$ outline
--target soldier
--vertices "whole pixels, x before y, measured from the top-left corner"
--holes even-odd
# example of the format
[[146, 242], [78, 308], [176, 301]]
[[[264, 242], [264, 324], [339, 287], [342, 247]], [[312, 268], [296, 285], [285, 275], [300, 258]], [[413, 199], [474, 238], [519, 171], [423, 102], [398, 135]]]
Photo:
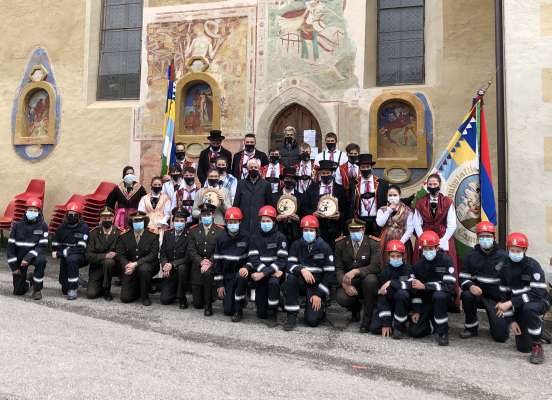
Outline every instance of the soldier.
[[360, 322], [360, 312], [363, 307], [360, 332], [365, 333], [369, 332], [374, 307], [377, 298], [378, 284], [378, 275], [381, 271], [381, 256], [379, 239], [365, 234], [365, 222], [354, 219], [348, 222], [350, 236], [337, 242], [335, 252], [335, 262], [338, 285], [336, 296], [337, 303], [352, 312], [352, 322]]
[[104, 207], [100, 213], [100, 225], [91, 230], [86, 253], [86, 261], [90, 264], [89, 271], [89, 279], [87, 289], [87, 298], [92, 299], [98, 298], [103, 294], [104, 300], [109, 301], [114, 300], [111, 291], [111, 287], [112, 277], [121, 275], [120, 266], [117, 259], [116, 244], [122, 231], [113, 225], [114, 217], [114, 211], [108, 207]]
[[41, 291], [43, 286], [44, 273], [47, 261], [43, 252], [47, 249], [48, 241], [48, 228], [44, 220], [41, 212], [42, 208], [42, 201], [37, 198], [30, 198], [26, 200], [26, 209], [25, 214], [22, 220], [14, 223], [12, 227], [8, 241], [7, 250], [8, 265], [12, 273], [13, 283], [13, 294], [20, 296], [25, 294], [29, 289], [29, 285], [26, 279], [28, 267], [33, 264], [34, 268], [32, 280], [30, 283], [33, 287], [32, 298], [39, 301], [42, 297]]
[[240, 224], [243, 219], [243, 215], [240, 209], [235, 207], [231, 207], [225, 212], [226, 227], [226, 231], [218, 235], [216, 243], [216, 249], [214, 257], [214, 280], [216, 284], [218, 297], [223, 300], [223, 306], [224, 314], [228, 316], [233, 316], [238, 310], [238, 305], [235, 299], [235, 295], [238, 279], [238, 272], [242, 273], [246, 263], [249, 250], [249, 235], [244, 231], [240, 229]]
[[158, 258], [159, 248], [159, 236], [147, 228], [149, 221], [148, 217], [144, 212], [136, 211], [130, 215], [129, 220], [130, 229], [122, 233], [117, 243], [116, 250], [123, 272], [120, 298], [122, 303], [129, 303], [134, 301], [139, 298], [144, 306], [151, 306], [151, 301], [149, 295], [153, 276], [157, 274], [159, 270], [159, 262]]
[[85, 265], [85, 255], [89, 231], [87, 224], [81, 220], [80, 215], [82, 211], [82, 207], [81, 203], [71, 202], [67, 205], [64, 221], [56, 230], [52, 243], [53, 252], [51, 257], [60, 259], [59, 281], [61, 285], [63, 294], [66, 295], [68, 300], [75, 300], [77, 297], [77, 293], [79, 277], [79, 269]]
[[179, 309], [186, 309], [188, 306], [184, 284], [188, 279], [189, 269], [187, 256], [188, 242], [188, 231], [186, 224], [189, 214], [186, 209], [178, 209], [176, 208], [172, 210], [173, 228], [164, 234], [160, 252], [160, 262], [163, 277], [161, 285], [160, 300], [161, 304], [166, 305], [172, 304], [178, 298], [179, 300]]
[[506, 321], [496, 315], [496, 303], [501, 300], [502, 295], [499, 289], [500, 283], [500, 272], [508, 257], [507, 253], [498, 247], [495, 241], [496, 228], [492, 223], [484, 221], [477, 224], [476, 229], [478, 243], [475, 247], [464, 259], [462, 265], [462, 270], [459, 274], [462, 291], [461, 295], [462, 305], [465, 315], [465, 330], [460, 334], [460, 338], [467, 339], [478, 335], [478, 325], [477, 308], [486, 310], [489, 322], [491, 335], [496, 342], [505, 342], [509, 336]]
[[[414, 272], [415, 278], [412, 282], [412, 288], [417, 291], [412, 301], [413, 310], [412, 321], [409, 330], [409, 335], [416, 338], [430, 335], [432, 324], [437, 335], [437, 341], [440, 346], [448, 346], [449, 342], [448, 327], [448, 308], [453, 305], [456, 283], [455, 270], [452, 260], [447, 254], [439, 249], [440, 237], [433, 231], [424, 231], [419, 238], [419, 242], [423, 250], [422, 257], [414, 266]], [[434, 323], [430, 322], [433, 317]]]
[[295, 328], [298, 313], [300, 308], [298, 298], [300, 294], [306, 294], [305, 322], [308, 326], [315, 327], [325, 318], [325, 305], [330, 293], [330, 287], [336, 283], [334, 259], [330, 246], [318, 235], [319, 223], [317, 218], [311, 214], [302, 218], [300, 225], [303, 231], [303, 237], [292, 244], [289, 251], [287, 276], [284, 284], [285, 308], [288, 316], [283, 330], [290, 331]]
[[414, 279], [414, 273], [412, 267], [405, 262], [406, 258], [406, 246], [399, 240], [392, 240], [387, 243], [386, 248], [388, 264], [386, 268], [379, 274], [378, 281], [379, 285], [377, 311], [370, 327], [371, 332], [375, 334], [380, 334], [384, 337], [388, 337], [392, 335], [393, 339], [403, 339], [407, 331], [406, 324], [411, 301], [412, 287], [412, 282]]
[[188, 241], [188, 255], [190, 259], [192, 296], [194, 308], [199, 309], [204, 308], [204, 316], [210, 316], [214, 313], [212, 311], [213, 293], [213, 280], [214, 274], [213, 267], [214, 255], [216, 246], [217, 236], [224, 229], [214, 224], [214, 214], [216, 207], [209, 203], [203, 203], [200, 207], [201, 212], [199, 224], [191, 228]]
[[[295, 197], [297, 204], [297, 208], [295, 212], [291, 214], [279, 214], [276, 219], [278, 228], [286, 237], [288, 243], [292, 243], [301, 237], [301, 231], [299, 225], [301, 215], [302, 217], [303, 196], [297, 189], [297, 176], [294, 168], [284, 168], [282, 177], [283, 183], [282, 188], [279, 193], [278, 200], [284, 195]], [[275, 204], [279, 204], [277, 200]]]
[[526, 234], [516, 232], [509, 235], [507, 239], [507, 245], [509, 256], [500, 272], [501, 284], [500, 289], [504, 294], [502, 302], [497, 303], [496, 312], [499, 317], [504, 317], [515, 335], [517, 350], [526, 353], [530, 352], [529, 361], [534, 364], [542, 364], [544, 360], [544, 353], [542, 347], [543, 324], [542, 317], [550, 309], [551, 299], [546, 284], [543, 269], [536, 260], [525, 255], [529, 244]]
[[232, 319], [233, 322], [239, 322], [243, 315], [242, 311], [245, 300], [248, 281], [252, 281], [255, 292], [255, 301], [257, 308], [257, 317], [261, 319], [267, 319], [267, 325], [274, 328], [277, 324], [277, 310], [280, 300], [280, 285], [286, 265], [288, 256], [286, 239], [284, 235], [278, 231], [275, 224], [276, 210], [271, 206], [264, 206], [259, 210], [260, 224], [260, 231], [250, 237], [248, 260], [245, 271], [240, 271], [235, 295], [235, 299], [238, 303], [238, 308]]

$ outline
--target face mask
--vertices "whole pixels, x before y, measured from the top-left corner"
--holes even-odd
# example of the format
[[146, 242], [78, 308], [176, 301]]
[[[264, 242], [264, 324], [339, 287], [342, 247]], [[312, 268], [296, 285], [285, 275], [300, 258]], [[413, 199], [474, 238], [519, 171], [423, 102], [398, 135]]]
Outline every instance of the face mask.
[[244, 146], [246, 151], [250, 153], [254, 151], [255, 147], [255, 145], [254, 145], [249, 144]]
[[290, 144], [294, 143], [293, 142], [293, 137], [285, 137], [285, 143]]
[[224, 175], [226, 172], [226, 167], [217, 167], [217, 171], [218, 171], [220, 175]]
[[315, 241], [316, 237], [316, 232], [312, 231], [304, 231], [303, 234], [303, 238], [306, 242], [311, 243]]
[[136, 182], [136, 177], [132, 174], [128, 174], [123, 178], [124, 182], [128, 185], [130, 185], [134, 182]]
[[523, 258], [524, 257], [524, 253], [523, 252], [519, 253], [515, 253], [511, 251], [509, 253], [509, 257], [511, 260], [512, 261], [516, 263], [520, 262]]
[[403, 264], [403, 260], [400, 258], [390, 258], [389, 261], [389, 263], [392, 267], [397, 268], [401, 267]]
[[108, 220], [103, 220], [101, 224], [104, 229], [110, 229], [112, 225], [112, 221]]
[[185, 154], [187, 153], [183, 152], [176, 152], [175, 155], [177, 160], [179, 161], [183, 161], [185, 158]]
[[259, 171], [257, 170], [250, 170], [248, 174], [252, 179], [255, 179], [259, 177]]
[[392, 196], [388, 196], [388, 200], [389, 204], [399, 204], [400, 200], [400, 197], [398, 196], [394, 196], [394, 195]]
[[237, 233], [239, 230], [240, 223], [233, 223], [231, 224], [227, 224], [227, 228], [230, 233]]
[[174, 227], [176, 231], [182, 231], [185, 227], [186, 223], [181, 221], [178, 221], [174, 222]]
[[32, 221], [38, 218], [39, 213], [40, 212], [36, 211], [27, 210], [25, 214], [27, 219], [27, 220]]
[[358, 156], [350, 156], [348, 157], [349, 163], [353, 164], [357, 164], [358, 162]]
[[286, 180], [285, 179], [284, 184], [285, 188], [288, 189], [293, 189], [295, 186], [296, 185], [294, 181]]
[[261, 222], [261, 230], [265, 233], [267, 233], [271, 231], [273, 227], [273, 222]]
[[209, 186], [214, 186], [218, 185], [219, 181], [218, 179], [208, 179], [208, 182]]
[[175, 182], [177, 182], [181, 177], [181, 175], [175, 174], [176, 175], [171, 175], [172, 180]]
[[196, 179], [192, 178], [188, 177], [189, 178], [184, 178], [185, 183], [189, 186], [193, 185], [195, 180]]
[[372, 174], [372, 170], [370, 169], [366, 169], [368, 170], [362, 170], [360, 171], [363, 178], [368, 178]]
[[204, 226], [212, 225], [213, 219], [212, 215], [208, 215], [206, 216], [201, 216], [201, 221]]
[[274, 164], [275, 163], [279, 162], [280, 158], [280, 156], [270, 156], [270, 162]]
[[144, 230], [144, 221], [136, 221], [132, 223], [133, 230], [136, 231], [140, 231]]
[[329, 151], [334, 151], [336, 148], [336, 143], [327, 143], [326, 145]]
[[437, 252], [436, 250], [423, 250], [423, 255], [426, 260], [431, 261], [434, 259], [435, 259]]
[[67, 222], [70, 224], [76, 224], [79, 220], [79, 216], [76, 214], [68, 214], [67, 217]]
[[494, 244], [494, 238], [488, 237], [480, 237], [479, 240], [480, 247], [487, 250], [492, 248]]
[[363, 238], [363, 232], [355, 231], [351, 232], [350, 233], [350, 237], [352, 241], [357, 242], [361, 242]]
[[333, 180], [333, 178], [330, 174], [329, 176], [321, 176], [321, 180], [325, 185], [329, 185]]
[[211, 145], [211, 149], [215, 152], [218, 152], [219, 151], [221, 147], [220, 145], [218, 146]]
[[301, 160], [306, 161], [310, 160], [310, 154], [308, 153], [301, 153]]
[[433, 196], [437, 195], [439, 193], [440, 189], [439, 185], [438, 187], [428, 188], [429, 193]]
[[155, 194], [159, 194], [161, 192], [162, 188], [163, 187], [151, 187], [151, 191]]

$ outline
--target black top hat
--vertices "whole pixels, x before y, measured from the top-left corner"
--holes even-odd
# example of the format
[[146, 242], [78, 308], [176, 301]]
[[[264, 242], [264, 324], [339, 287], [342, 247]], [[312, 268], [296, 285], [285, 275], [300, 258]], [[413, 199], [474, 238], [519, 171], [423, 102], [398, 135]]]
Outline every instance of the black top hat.
[[321, 160], [319, 163], [319, 169], [322, 170], [327, 170], [334, 171], [337, 169], [337, 165], [334, 161], [328, 160]]
[[358, 158], [358, 163], [359, 165], [364, 164], [368, 164], [373, 165], [377, 163], [374, 161], [373, 160], [372, 154], [367, 153], [365, 154], [360, 154]]
[[297, 176], [295, 168], [287, 167], [283, 168], [282, 179], [286, 177], [298, 178], [297, 177]]
[[211, 130], [209, 136], [206, 138], [209, 140], [221, 140], [225, 139], [225, 136], [223, 136], [221, 131], [219, 130]]

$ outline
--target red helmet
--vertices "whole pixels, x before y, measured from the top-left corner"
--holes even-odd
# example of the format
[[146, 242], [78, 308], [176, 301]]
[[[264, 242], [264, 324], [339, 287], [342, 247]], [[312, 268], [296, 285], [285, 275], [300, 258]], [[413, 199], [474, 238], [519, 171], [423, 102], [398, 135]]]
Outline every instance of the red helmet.
[[71, 202], [67, 205], [66, 210], [67, 212], [72, 211], [80, 214], [82, 210], [82, 204], [77, 202]]
[[422, 246], [438, 246], [440, 242], [440, 239], [438, 235], [433, 231], [426, 231], [422, 233], [422, 234], [419, 238], [419, 245]]
[[385, 250], [387, 252], [399, 252], [404, 254], [406, 251], [405, 245], [399, 240], [392, 240], [387, 243]]
[[300, 228], [319, 228], [319, 222], [315, 215], [307, 215], [301, 219], [300, 226]]
[[487, 221], [482, 221], [476, 225], [476, 232], [478, 235], [482, 233], [490, 233], [495, 234], [496, 232], [496, 228], [491, 222]]
[[225, 220], [241, 220], [243, 219], [243, 215], [241, 210], [237, 207], [232, 207], [228, 209], [227, 209], [225, 213]]
[[525, 234], [517, 232], [516, 232], [509, 234], [507, 238], [507, 247], [508, 249], [512, 247], [513, 246], [520, 247], [526, 249], [527, 249], [529, 244], [527, 236]]
[[39, 209], [42, 209], [42, 202], [39, 198], [31, 197], [26, 200], [26, 207], [35, 207]]
[[258, 216], [260, 217], [267, 216], [275, 219], [277, 215], [276, 209], [273, 207], [269, 205], [267, 205], [260, 208]]

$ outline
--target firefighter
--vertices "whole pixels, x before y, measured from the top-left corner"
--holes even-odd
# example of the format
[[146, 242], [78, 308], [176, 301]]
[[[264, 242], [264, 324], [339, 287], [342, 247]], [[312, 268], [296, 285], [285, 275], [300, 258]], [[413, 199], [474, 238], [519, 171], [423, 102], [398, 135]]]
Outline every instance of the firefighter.
[[432, 324], [437, 335], [437, 341], [440, 346], [448, 346], [449, 342], [448, 327], [448, 308], [454, 304], [455, 288], [456, 281], [455, 270], [452, 259], [439, 248], [440, 237], [433, 231], [424, 231], [417, 241], [422, 248], [422, 257], [414, 266], [414, 272], [415, 278], [412, 282], [412, 288], [416, 290], [412, 303], [413, 310], [412, 323], [409, 328], [409, 335], [416, 338], [430, 335]]
[[406, 263], [406, 246], [399, 240], [392, 240], [387, 243], [385, 250], [388, 256], [386, 268], [379, 274], [378, 278], [379, 288], [378, 293], [377, 312], [374, 317], [370, 329], [373, 334], [380, 334], [384, 337], [388, 337], [392, 335], [393, 339], [403, 339], [407, 331], [406, 324], [410, 307], [412, 288], [412, 282], [414, 278], [414, 273], [411, 265]]
[[245, 297], [248, 282], [252, 282], [258, 318], [266, 320], [267, 326], [274, 328], [277, 324], [277, 311], [280, 301], [280, 285], [283, 279], [288, 255], [286, 238], [277, 228], [275, 223], [277, 212], [273, 206], [264, 206], [259, 209], [260, 228], [256, 234], [251, 236], [246, 271], [241, 270], [238, 280], [238, 285], [235, 296], [239, 306], [237, 311], [232, 320], [236, 322], [240, 321], [243, 315], [242, 310], [245, 303]]
[[[33, 288], [32, 295], [33, 300], [40, 300], [42, 297], [41, 291], [43, 287], [44, 272], [47, 263], [44, 252], [47, 248], [48, 242], [48, 228], [43, 219], [42, 210], [42, 201], [37, 198], [29, 198], [26, 202], [26, 209], [25, 214], [22, 220], [14, 223], [8, 240], [7, 251], [8, 264], [12, 273], [13, 283], [13, 294], [20, 296], [26, 294], [31, 284]], [[27, 270], [30, 265], [34, 266], [32, 280], [28, 283], [26, 279], [27, 275]]]
[[499, 317], [504, 317], [515, 335], [517, 351], [526, 353], [530, 352], [529, 361], [534, 364], [542, 364], [544, 360], [544, 353], [542, 347], [543, 322], [542, 317], [550, 309], [551, 300], [548, 292], [542, 267], [536, 260], [526, 255], [529, 243], [526, 234], [514, 232], [510, 234], [507, 239], [508, 258], [500, 272], [501, 285], [500, 289], [503, 294], [503, 301], [496, 304], [496, 312]]
[[460, 280], [462, 305], [465, 315], [465, 328], [459, 337], [465, 339], [477, 336], [479, 324], [477, 313], [477, 309], [485, 309], [489, 322], [491, 335], [496, 342], [505, 342], [509, 336], [506, 321], [496, 315], [495, 304], [501, 300], [500, 283], [500, 272], [508, 257], [507, 253], [499, 248], [495, 240], [496, 227], [491, 223], [485, 220], [476, 225], [476, 232], [478, 239], [478, 243], [471, 252], [467, 254], [462, 263], [462, 270], [459, 274]]
[[85, 265], [85, 255], [89, 231], [87, 224], [81, 220], [82, 204], [75, 202], [70, 202], [67, 206], [64, 221], [57, 229], [52, 242], [52, 258], [59, 258], [60, 262], [59, 281], [61, 285], [63, 294], [67, 296], [67, 300], [75, 300], [77, 297], [77, 293], [79, 277], [79, 269]]
[[284, 284], [285, 308], [288, 316], [283, 330], [290, 331], [295, 328], [298, 313], [300, 308], [298, 300], [300, 294], [306, 294], [305, 321], [307, 325], [313, 327], [318, 326], [325, 316], [325, 304], [330, 294], [330, 288], [336, 284], [334, 257], [330, 246], [318, 235], [319, 221], [314, 215], [308, 215], [302, 218], [300, 225], [303, 231], [302, 238], [292, 244], [289, 251], [287, 276]]
[[224, 314], [228, 316], [234, 316], [238, 310], [238, 305], [235, 299], [235, 295], [238, 283], [238, 273], [243, 274], [247, 260], [249, 249], [249, 234], [240, 229], [240, 224], [243, 219], [243, 215], [240, 209], [236, 207], [230, 207], [225, 213], [226, 230], [218, 235], [216, 242], [216, 248], [214, 258], [214, 281], [217, 288], [218, 297], [222, 299]]

